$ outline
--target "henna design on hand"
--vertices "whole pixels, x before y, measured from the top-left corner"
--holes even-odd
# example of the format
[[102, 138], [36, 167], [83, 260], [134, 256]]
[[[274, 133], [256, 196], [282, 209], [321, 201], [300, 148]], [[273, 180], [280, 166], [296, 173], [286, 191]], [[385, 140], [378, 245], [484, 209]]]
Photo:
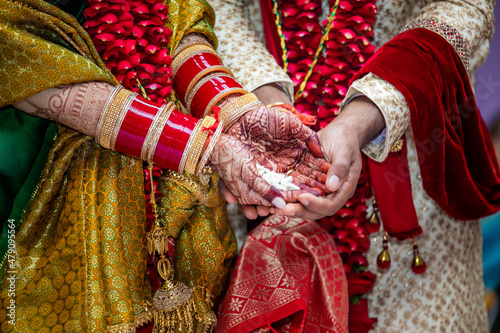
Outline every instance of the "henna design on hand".
[[[237, 121], [219, 141], [210, 159], [215, 170], [221, 177], [227, 187], [237, 199], [240, 204], [267, 205], [276, 197], [283, 197], [286, 202], [296, 202], [300, 193], [311, 193], [318, 196], [323, 196], [328, 192], [321, 181], [325, 181], [326, 175], [322, 170], [328, 170], [329, 163], [307, 151], [311, 142], [313, 146], [319, 141], [315, 132], [306, 127], [295, 115], [277, 110], [273, 108], [259, 107], [247, 113]], [[257, 173], [256, 163], [276, 172], [283, 173], [298, 168], [290, 174], [294, 178], [293, 183], [299, 186], [300, 190], [280, 192], [263, 180]], [[307, 161], [302, 160], [307, 155]]]
[[[276, 198], [281, 198], [282, 196], [279, 191], [270, 185], [263, 179], [259, 176], [256, 165], [257, 160], [256, 156], [251, 150], [251, 146], [230, 135], [222, 134], [217, 143], [213, 152], [210, 157], [211, 164], [217, 174], [221, 177], [228, 188], [235, 196], [239, 203], [255, 205], [255, 204], [269, 206], [272, 202], [276, 203]], [[283, 206], [285, 201], [282, 201]]]
[[54, 88], [48, 89], [42, 92], [14, 105], [20, 109], [30, 114], [55, 121], [72, 128], [87, 135], [94, 136], [96, 127], [102, 110], [113, 88], [110, 84], [102, 82], [86, 82], [67, 85], [62, 85]]

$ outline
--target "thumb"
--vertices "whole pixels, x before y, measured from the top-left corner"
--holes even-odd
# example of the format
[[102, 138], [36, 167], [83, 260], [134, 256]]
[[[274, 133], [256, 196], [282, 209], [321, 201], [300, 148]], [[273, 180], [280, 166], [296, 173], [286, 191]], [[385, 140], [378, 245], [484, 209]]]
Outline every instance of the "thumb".
[[327, 189], [333, 192], [337, 191], [348, 178], [351, 162], [351, 152], [347, 149], [341, 149], [334, 154], [330, 154], [331, 158], [331, 165], [328, 171], [326, 185]]

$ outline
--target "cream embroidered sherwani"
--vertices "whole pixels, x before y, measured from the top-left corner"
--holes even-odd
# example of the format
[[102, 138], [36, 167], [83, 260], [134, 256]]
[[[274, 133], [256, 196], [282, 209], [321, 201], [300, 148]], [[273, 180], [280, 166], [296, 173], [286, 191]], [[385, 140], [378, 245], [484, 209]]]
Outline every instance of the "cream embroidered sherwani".
[[[411, 271], [412, 245], [410, 241], [400, 242], [391, 238], [388, 245], [392, 260], [390, 271], [377, 272], [376, 258], [382, 247], [381, 233], [372, 235], [371, 246], [368, 256], [371, 271], [378, 275], [373, 291], [368, 295], [370, 315], [379, 318], [374, 331], [399, 333], [418, 332], [488, 332], [482, 276], [482, 242], [481, 227], [478, 221], [458, 221], [448, 216], [424, 191], [410, 124], [409, 110], [404, 98], [393, 86], [372, 74], [352, 83], [345, 100], [349, 100], [355, 94], [364, 94], [377, 105], [385, 118], [386, 130], [385, 142], [378, 145], [371, 143], [363, 150], [368, 156], [382, 162], [387, 156], [393, 143], [406, 133], [413, 199], [419, 221], [424, 233], [418, 239], [420, 252], [428, 267], [424, 274], [416, 275]], [[470, 78], [473, 83], [473, 72], [486, 59], [493, 30], [493, 8], [496, 0], [440, 1], [379, 0], [377, 4], [379, 13], [374, 28], [375, 35], [373, 43], [379, 47], [396, 35], [406, 25], [419, 19], [436, 19], [447, 23], [464, 37], [470, 50], [469, 68]], [[224, 62], [234, 73], [237, 79], [249, 91], [267, 83], [278, 82], [292, 94], [292, 83], [276, 64], [260, 42], [262, 35], [259, 0], [209, 0], [217, 14], [216, 31], [221, 41], [218, 51]]]

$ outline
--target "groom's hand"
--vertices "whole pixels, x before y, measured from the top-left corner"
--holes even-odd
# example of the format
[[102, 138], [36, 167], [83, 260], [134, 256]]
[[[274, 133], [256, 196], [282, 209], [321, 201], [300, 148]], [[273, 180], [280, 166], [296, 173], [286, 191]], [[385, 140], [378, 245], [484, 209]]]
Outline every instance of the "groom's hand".
[[348, 199], [354, 194], [362, 167], [361, 155], [360, 150], [371, 139], [384, 128], [384, 119], [377, 107], [366, 97], [359, 97], [350, 102], [343, 112], [325, 128], [318, 133], [319, 139], [326, 158], [332, 163], [327, 173], [326, 188], [333, 193], [329, 194], [325, 197], [318, 197], [308, 194], [301, 194], [298, 199], [300, 203], [291, 203], [286, 205], [281, 212], [286, 215], [312, 219], [317, 219], [332, 215], [342, 208]]

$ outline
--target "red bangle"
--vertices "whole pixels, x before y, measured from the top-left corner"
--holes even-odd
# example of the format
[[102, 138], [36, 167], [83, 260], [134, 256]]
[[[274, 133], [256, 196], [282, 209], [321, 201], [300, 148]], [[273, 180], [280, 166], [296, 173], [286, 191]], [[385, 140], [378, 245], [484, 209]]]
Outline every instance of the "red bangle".
[[220, 77], [213, 78], [201, 86], [198, 91], [194, 92], [190, 109], [191, 113], [196, 117], [202, 117], [207, 115], [212, 107], [223, 97], [230, 93], [237, 93], [235, 92], [248, 93], [243, 90], [241, 85], [232, 78], [230, 77], [218, 76]]
[[115, 144], [114, 149], [128, 155], [136, 157], [140, 157], [145, 138], [152, 123], [154, 118], [161, 106], [161, 105], [151, 102], [140, 96], [137, 96], [132, 102], [119, 129]]
[[173, 86], [176, 93], [179, 98], [184, 105], [185, 96], [188, 92], [188, 88], [193, 81], [197, 77], [199, 73], [204, 71], [209, 68], [219, 66], [224, 68], [221, 60], [216, 55], [209, 53], [201, 53], [195, 55], [186, 61], [181, 65], [173, 79]]
[[190, 137], [198, 121], [196, 118], [183, 114], [179, 110], [174, 110], [170, 116], [163, 130], [157, 145], [153, 161], [161, 167], [176, 171], [179, 171], [179, 166], [181, 159]]

